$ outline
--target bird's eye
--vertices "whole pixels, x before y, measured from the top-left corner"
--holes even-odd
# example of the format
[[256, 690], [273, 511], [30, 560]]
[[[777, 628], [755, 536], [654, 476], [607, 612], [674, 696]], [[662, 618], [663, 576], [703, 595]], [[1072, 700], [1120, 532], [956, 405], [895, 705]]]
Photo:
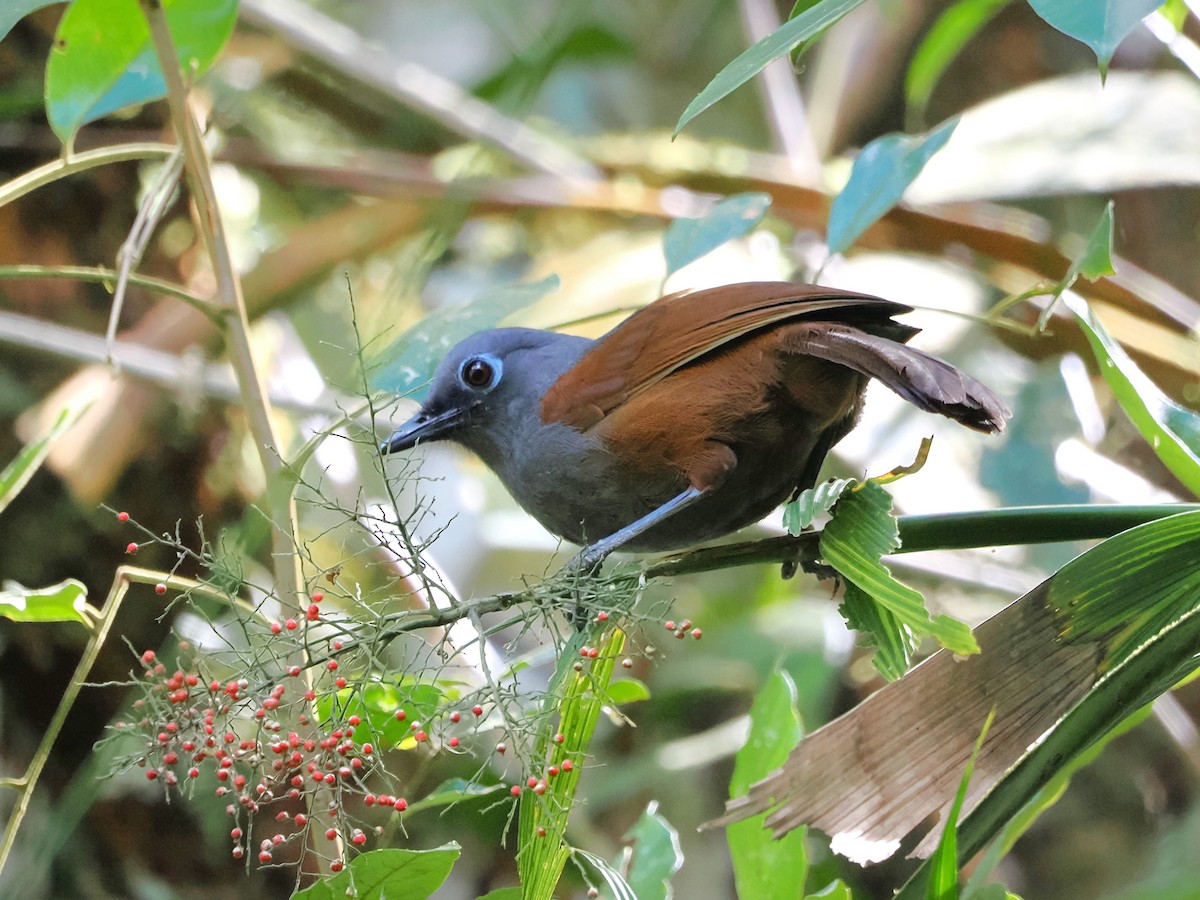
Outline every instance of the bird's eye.
[[460, 376], [464, 385], [474, 390], [481, 391], [487, 391], [494, 387], [499, 379], [500, 366], [498, 361], [490, 358], [475, 355], [464, 362], [460, 370]]

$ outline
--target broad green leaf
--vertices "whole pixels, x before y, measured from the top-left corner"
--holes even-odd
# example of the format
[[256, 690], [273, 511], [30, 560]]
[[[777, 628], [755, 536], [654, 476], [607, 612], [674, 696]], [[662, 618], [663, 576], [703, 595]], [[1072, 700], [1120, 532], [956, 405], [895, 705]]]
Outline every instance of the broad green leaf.
[[455, 344], [474, 333], [494, 327], [510, 315], [537, 302], [557, 289], [559, 284], [558, 276], [550, 276], [538, 282], [507, 286], [484, 295], [466, 304], [440, 309], [430, 313], [379, 354], [377, 365], [371, 375], [371, 384], [378, 389], [406, 395], [419, 403], [427, 393], [429, 382], [438, 363]]
[[6, 37], [20, 19], [37, 10], [64, 1], [62, 0], [1, 0], [0, 5], [0, 40]]
[[[155, 100], [165, 95], [165, 86], [146, 20], [137, 0], [74, 0], [60, 20], [47, 66], [45, 90], [48, 120], [62, 142], [69, 145], [80, 126], [129, 105]], [[162, 0], [183, 73], [190, 79], [207, 71], [231, 35], [237, 12], [237, 0]]]
[[923, 116], [933, 91], [944, 72], [975, 34], [1008, 4], [1011, 0], [958, 0], [936, 19], [914, 53], [905, 77], [905, 96], [911, 120], [919, 121]]
[[478, 898], [478, 900], [521, 900], [521, 889], [518, 887], [504, 887], [492, 891]]
[[959, 121], [955, 117], [922, 137], [898, 134], [886, 135], [873, 141], [863, 148], [854, 162], [848, 182], [832, 203], [827, 231], [827, 242], [830, 253], [841, 253], [848, 249], [861, 234], [895, 205], [932, 156], [946, 144]]
[[483, 785], [460, 778], [452, 778], [441, 783], [429, 794], [414, 802], [409, 802], [405, 813], [409, 815], [425, 809], [449, 805], [489, 795], [508, 788], [504, 785], [498, 784]]
[[624, 839], [633, 841], [632, 857], [626, 877], [629, 885], [639, 900], [669, 900], [673, 894], [670, 882], [671, 878], [683, 865], [683, 856], [677, 831], [657, 812], [658, 802], [652, 800], [639, 819], [626, 835]]
[[432, 850], [379, 849], [363, 853], [350, 861], [346, 870], [293, 894], [293, 900], [345, 900], [349, 895], [361, 900], [426, 900], [444, 883], [461, 851], [460, 845], [453, 842]]
[[786, 504], [783, 513], [783, 523], [786, 530], [793, 535], [798, 535], [810, 527], [818, 516], [829, 511], [834, 506], [844, 490], [848, 487], [856, 483], [856, 479], [830, 479], [802, 492], [796, 499]]
[[1105, 72], [1116, 48], [1141, 20], [1162, 5], [1162, 0], [1066, 0], [1029, 0], [1030, 7], [1053, 28], [1089, 46], [1096, 54], [1101, 71]]
[[966, 800], [971, 777], [983, 743], [994, 721], [995, 715], [994, 709], [985, 722], [966, 767], [953, 803], [945, 819], [942, 835], [937, 847], [929, 862], [931, 873], [930, 883], [926, 900], [955, 900], [959, 897], [957, 847], [957, 823]]
[[[760, 815], [727, 826], [726, 833], [732, 859], [738, 896], [773, 900], [794, 897], [805, 882], [808, 865], [804, 843], [807, 829], [798, 828], [777, 841], [764, 826], [765, 816]], [[798, 711], [796, 687], [788, 672], [776, 669], [758, 692], [750, 711], [750, 729], [745, 745], [737, 752], [730, 788], [730, 796], [743, 795], [751, 784], [765, 777], [781, 765], [804, 734]]]
[[[961, 654], [978, 653], [978, 647], [967, 625], [945, 615], [931, 619], [918, 592], [896, 580], [879, 558], [899, 547], [897, 527], [891, 512], [891, 496], [874, 482], [866, 482], [853, 490], [844, 492], [834, 508], [834, 516], [822, 533], [820, 544], [821, 556], [875, 603], [894, 616], [897, 624], [917, 636], [928, 634], [949, 650]], [[883, 640], [890, 644], [895, 642], [896, 637], [884, 635]]]
[[610, 684], [607, 693], [607, 698], [611, 703], [619, 705], [648, 700], [651, 696], [648, 686], [640, 680], [632, 678], [627, 678]]
[[680, 218], [673, 220], [664, 235], [663, 242], [668, 277], [722, 245], [749, 232], [761, 222], [771, 204], [771, 197], [763, 193], [745, 193], [726, 197], [717, 203], [706, 213], [696, 218]]
[[690, 103], [675, 126], [674, 134], [678, 135], [688, 122], [758, 74], [772, 61], [789, 53], [803, 42], [829, 27], [863, 2], [863, 0], [824, 0], [785, 23], [777, 31], [755, 43], [723, 68], [701, 92]]
[[87, 586], [73, 579], [68, 579], [58, 584], [44, 588], [27, 588], [13, 581], [6, 581], [0, 591], [0, 618], [21, 622], [77, 622], [89, 628], [93, 620], [86, 602]]
[[1196, 496], [1200, 498], [1200, 415], [1173, 402], [1140, 370], [1124, 350], [1103, 328], [1088, 305], [1080, 298], [1067, 291], [1062, 298], [1064, 303], [1074, 314], [1086, 336], [1104, 377], [1126, 414], [1166, 467]]
[[889, 681], [894, 681], [902, 677], [908, 669], [918, 641], [912, 630], [904, 625], [891, 610], [876, 602], [873, 597], [852, 582], [847, 582], [844, 586], [842, 604], [838, 607], [848, 627], [861, 634], [866, 644], [875, 648], [872, 663], [883, 678]]
[[31, 442], [0, 472], [0, 513], [4, 510], [15, 497], [25, 486], [45, 460], [53, 443], [78, 419], [78, 414], [64, 408], [59, 414], [54, 424], [46, 435]]

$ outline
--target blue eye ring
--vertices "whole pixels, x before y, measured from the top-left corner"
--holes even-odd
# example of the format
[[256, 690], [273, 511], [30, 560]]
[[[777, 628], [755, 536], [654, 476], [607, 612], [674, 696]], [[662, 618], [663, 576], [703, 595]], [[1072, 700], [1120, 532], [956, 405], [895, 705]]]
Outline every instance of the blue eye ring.
[[458, 380], [464, 387], [473, 392], [483, 394], [488, 393], [498, 385], [502, 377], [503, 367], [501, 361], [496, 357], [490, 354], [476, 354], [465, 359], [458, 369]]

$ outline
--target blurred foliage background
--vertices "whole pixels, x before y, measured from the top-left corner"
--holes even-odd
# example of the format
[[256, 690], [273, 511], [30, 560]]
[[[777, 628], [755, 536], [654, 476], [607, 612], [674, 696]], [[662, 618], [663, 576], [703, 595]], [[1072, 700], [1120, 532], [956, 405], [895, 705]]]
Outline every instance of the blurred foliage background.
[[[670, 138], [681, 111], [718, 69], [789, 11], [766, 2], [489, 0], [317, 2], [244, 0], [235, 36], [198, 91], [211, 107], [219, 189], [283, 441], [293, 447], [336, 417], [338, 404], [360, 393], [355, 327], [371, 361], [426, 313], [493, 301], [500, 289], [557, 275], [560, 288], [505, 321], [601, 334], [621, 312], [673, 289], [741, 280], [811, 277], [920, 306], [979, 314], [1001, 297], [1062, 275], [1061, 262], [1115, 196], [1117, 276], [1088, 290], [1101, 318], [1170, 396], [1199, 405], [1200, 82], [1147, 27], [1122, 42], [1103, 86], [1090, 51], [1046, 26], [1025, 3], [1000, 4], [924, 98], [905, 95], [906, 71], [946, 4], [929, 0], [882, 0], [859, 7], [797, 61], [797, 74], [743, 88]], [[205, 530], [263, 564], [268, 530], [252, 505], [262, 477], [212, 326], [190, 307], [133, 287], [119, 321], [124, 368], [100, 364], [110, 296], [102, 286], [63, 278], [0, 281], [0, 340], [0, 459], [7, 459], [61, 407], [87, 399], [93, 406], [0, 521], [0, 576], [33, 585], [77, 577], [102, 597], [129, 539], [101, 504], [128, 511], [153, 532]], [[733, 896], [725, 836], [695, 827], [721, 810], [750, 697], [778, 662], [796, 679], [806, 729], [817, 727], [879, 685], [827, 588], [762, 566], [655, 585], [650, 608], [702, 625], [705, 639], [678, 644], [647, 625], [634, 662], [652, 697], [628, 710], [636, 728], [604, 722], [572, 826], [574, 840], [611, 859], [650, 798], [678, 830], [686, 863], [673, 882], [678, 897]], [[839, 446], [830, 474], [878, 473], [910, 460], [921, 435], [936, 433], [931, 464], [894, 487], [903, 513], [1073, 501], [1161, 502], [1185, 495], [1111, 403], [1068, 319], [1055, 316], [1050, 334], [1035, 338], [921, 310], [919, 344], [975, 373], [1009, 399], [1017, 414], [1005, 438], [985, 441], [872, 390], [863, 426]], [[221, 808], [171, 803], [135, 775], [99, 781], [91, 746], [128, 699], [118, 690], [89, 690], [52, 757], [16, 867], [29, 896], [287, 896], [292, 878], [281, 870], [245, 872], [230, 861]], [[1185, 896], [1200, 826], [1196, 688], [1183, 688], [1170, 709], [1117, 739], [1015, 848], [1000, 874], [1024, 898], [1116, 897]], [[479, 463], [438, 447], [423, 454], [424, 533], [444, 529], [430, 555], [464, 597], [513, 588], [570, 555], [517, 509]], [[112, 265], [156, 166], [130, 163], [94, 169], [0, 207], [0, 265]], [[920, 131], [961, 113], [960, 128], [907, 194], [911, 204], [882, 219], [847, 256], [825, 260], [821, 244], [829, 193], [844, 183], [854, 151], [886, 131]], [[45, 728], [83, 641], [75, 629], [0, 623], [0, 767], [18, 770]], [[894, 567], [937, 607], [976, 623], [1079, 552], [1078, 546], [907, 556]], [[60, 149], [42, 110], [42, 77], [60, 7], [27, 17], [0, 45], [0, 176], [7, 179], [54, 157]], [[471, 897], [513, 880], [512, 852], [498, 845], [505, 811], [468, 804], [409, 823], [412, 847], [459, 840], [465, 851], [440, 897]], [[774, 201], [763, 227], [664, 280], [662, 233], [671, 218], [701, 213], [716, 196], [763, 190]], [[206, 294], [212, 283], [186, 201], [174, 201], [139, 269]], [[383, 490], [363, 447], [330, 441], [318, 452], [309, 475], [344, 506]], [[75, 149], [170, 138], [164, 106], [126, 110], [80, 131]], [[301, 511], [304, 534], [323, 566], [352, 556], [350, 578], [379, 582], [378, 559], [325, 534], [329, 515], [314, 503]], [[858, 870], [830, 856], [811, 836], [817, 871], [847, 879], [859, 897], [887, 896], [911, 862]], [[163, 643], [173, 619], [147, 590], [126, 608], [120, 630], [139, 649]], [[113, 642], [93, 675], [96, 682], [121, 678], [131, 666], [126, 648]], [[474, 765], [445, 756], [434, 763], [443, 775], [469, 774]], [[1185, 9], [1184, 52], [1200, 25]], [[149, 551], [139, 564], [171, 567]]]

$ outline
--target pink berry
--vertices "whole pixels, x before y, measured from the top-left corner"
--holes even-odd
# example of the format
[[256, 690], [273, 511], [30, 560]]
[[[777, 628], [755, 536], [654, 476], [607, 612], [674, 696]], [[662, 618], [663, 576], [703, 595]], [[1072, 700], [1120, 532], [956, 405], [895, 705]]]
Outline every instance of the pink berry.
[[127, 545], [125, 553], [130, 555], [138, 553], [139, 545], [135, 542], [131, 542]]

